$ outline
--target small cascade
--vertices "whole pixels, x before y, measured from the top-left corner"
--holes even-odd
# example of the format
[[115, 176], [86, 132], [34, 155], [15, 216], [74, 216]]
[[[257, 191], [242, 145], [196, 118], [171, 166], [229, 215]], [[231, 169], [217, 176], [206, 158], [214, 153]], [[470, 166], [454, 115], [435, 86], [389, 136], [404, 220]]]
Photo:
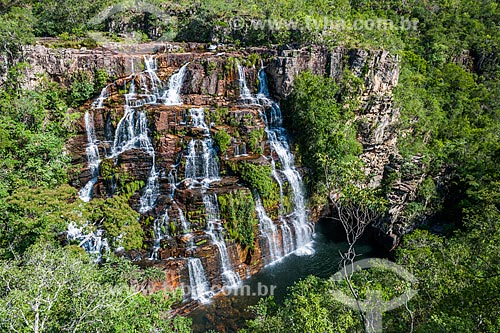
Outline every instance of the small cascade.
[[279, 128], [282, 127], [282, 115], [280, 107], [276, 103], [272, 103], [270, 107], [270, 124], [271, 126]]
[[259, 90], [257, 96], [259, 98], [269, 98], [268, 82], [266, 73], [265, 72], [262, 68], [259, 72], [258, 76], [259, 84]]
[[233, 287], [239, 284], [241, 280], [238, 274], [231, 269], [232, 264], [224, 238], [223, 234], [223, 230], [220, 219], [218, 202], [216, 194], [210, 194], [205, 192], [203, 195], [203, 201], [207, 216], [207, 228], [206, 232], [210, 237], [213, 243], [217, 246], [222, 270], [222, 276], [226, 286]]
[[189, 142], [187, 152], [185, 168], [185, 178], [197, 181], [202, 181], [204, 184], [219, 180], [219, 169], [217, 161], [217, 155], [215, 150], [213, 147], [213, 142], [211, 138], [206, 138], [201, 140], [193, 139]]
[[284, 200], [283, 187], [282, 180], [278, 172], [278, 169], [276, 168], [276, 164], [274, 160], [272, 159], [271, 158], [272, 175], [278, 184], [280, 193], [280, 210], [283, 211], [284, 209]]
[[140, 205], [139, 212], [144, 213], [154, 208], [157, 199], [159, 195], [159, 187], [158, 178], [159, 174], [156, 170], [155, 164], [155, 160], [154, 155], [151, 169], [150, 174], [147, 180], [146, 185], [140, 198]]
[[169, 184], [170, 196], [172, 200], [174, 199], [176, 190], [177, 190], [176, 179], [176, 171], [175, 165], [169, 172], [168, 176]]
[[108, 240], [102, 236], [104, 232], [102, 230], [98, 230], [89, 234], [85, 234], [83, 231], [83, 228], [78, 228], [77, 225], [70, 221], [67, 231], [67, 237], [66, 235], [68, 241], [79, 241], [79, 246], [83, 248], [87, 253], [96, 257], [95, 261], [100, 262], [104, 253], [109, 251], [109, 247]]
[[280, 160], [282, 169], [281, 170], [291, 187], [293, 193], [294, 207], [294, 214], [292, 221], [295, 230], [297, 246], [299, 248], [306, 246], [311, 241], [312, 231], [312, 225], [308, 222], [306, 214], [305, 198], [302, 186], [302, 179], [299, 173], [295, 168], [294, 163], [294, 159], [285, 137], [281, 129], [273, 130], [268, 128], [266, 131], [271, 148], [278, 156]]
[[204, 139], [193, 139], [188, 143], [185, 168], [185, 179], [190, 179], [199, 182], [201, 181], [203, 185], [207, 185], [212, 182], [219, 180], [219, 170], [217, 154], [213, 146], [213, 141], [210, 134], [208, 126], [205, 121], [203, 108], [193, 108], [189, 110], [189, 125], [192, 127], [199, 128], [204, 130]]
[[208, 303], [212, 295], [209, 284], [206, 278], [205, 272], [201, 260], [198, 258], [187, 258], [188, 262], [188, 267], [190, 283], [191, 298], [204, 304]]
[[237, 157], [244, 156], [248, 156], [247, 151], [246, 144], [247, 143], [243, 142], [239, 144], [237, 144], [235, 145], [234, 150], [234, 156]]
[[102, 89], [100, 94], [98, 98], [93, 102], [92, 107], [94, 109], [98, 109], [103, 108], [103, 104], [106, 99], [108, 98], [107, 89], [108, 88], [107, 86]]
[[158, 253], [161, 246], [161, 241], [169, 236], [168, 229], [168, 222], [170, 220], [167, 209], [163, 215], [163, 216], [156, 218], [153, 223], [154, 241], [153, 246], [153, 250], [149, 259], [152, 260], [159, 260]]
[[209, 130], [209, 128], [205, 121], [205, 119], [204, 108], [191, 108], [189, 111], [189, 115], [191, 123], [191, 126], [194, 127], [202, 129], [208, 134]]
[[[152, 166], [145, 187], [142, 192], [140, 199], [140, 205], [139, 212], [144, 213], [154, 208], [159, 194], [158, 173], [155, 165], [156, 161], [154, 148], [148, 134], [148, 125], [146, 113], [130, 105], [132, 101], [136, 100], [135, 85], [133, 80], [129, 89], [129, 93], [125, 95], [125, 107], [124, 105], [125, 114], [120, 120], [115, 131], [114, 139], [110, 158], [114, 158], [127, 151], [133, 149], [141, 149], [151, 156], [152, 160]], [[145, 57], [147, 72], [151, 81], [159, 81], [155, 73], [156, 66], [150, 57], [148, 61]], [[154, 85], [152, 89], [157, 89]]]
[[182, 210], [179, 206], [174, 200], [172, 204], [172, 205], [176, 207], [178, 214], [179, 221], [181, 225], [182, 229], [185, 234], [188, 234], [189, 232], [189, 224]]
[[282, 257], [276, 244], [279, 240], [279, 236], [277, 228], [273, 221], [268, 217], [261, 200], [257, 194], [255, 202], [256, 206], [256, 210], [259, 222], [259, 230], [261, 234], [266, 238], [268, 246], [269, 253], [269, 257], [268, 264], [280, 259]]
[[242, 66], [238, 63], [237, 65], [240, 95], [240, 99], [246, 102], [247, 103], [251, 104], [255, 103], [255, 99], [253, 97], [247, 85], [246, 81], [246, 77], [244, 67]]
[[283, 219], [281, 219], [280, 230], [281, 228], [282, 236], [282, 244], [283, 244], [282, 248], [282, 252], [283, 256], [284, 256], [294, 251], [294, 244], [293, 239], [292, 232], [287, 222]]
[[145, 71], [149, 78], [150, 88], [146, 87], [147, 90], [144, 92], [147, 94], [153, 95], [156, 97], [158, 95], [159, 87], [161, 87], [162, 83], [160, 79], [158, 77], [156, 73], [157, 71], [157, 59], [152, 55], [148, 57], [144, 56]]
[[169, 80], [168, 84], [168, 88], [161, 97], [164, 105], [182, 105], [182, 100], [180, 94], [186, 70], [189, 63], [187, 63], [181, 67], [178, 72], [172, 75]]
[[94, 124], [93, 113], [87, 110], [84, 117], [87, 136], [87, 141], [86, 154], [90, 170], [91, 178], [79, 192], [79, 197], [85, 202], [89, 202], [92, 198], [94, 185], [97, 183], [99, 175], [99, 168], [101, 161], [98, 148], [98, 141], [95, 134], [95, 129]]
[[124, 115], [120, 120], [115, 131], [114, 140], [111, 150], [112, 154], [110, 157], [116, 157], [124, 152], [135, 148], [144, 150], [150, 155], [154, 156], [154, 150], [151, 142], [148, 136], [147, 119], [146, 114], [142, 111], [136, 111], [135, 109], [126, 106]]

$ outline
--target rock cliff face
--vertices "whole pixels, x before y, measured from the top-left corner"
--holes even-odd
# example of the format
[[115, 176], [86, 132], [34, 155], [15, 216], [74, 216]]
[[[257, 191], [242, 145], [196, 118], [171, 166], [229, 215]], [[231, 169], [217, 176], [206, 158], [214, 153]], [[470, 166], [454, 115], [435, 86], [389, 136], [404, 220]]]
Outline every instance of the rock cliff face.
[[[400, 111], [393, 100], [393, 89], [398, 85], [399, 71], [399, 61], [397, 56], [381, 50], [348, 49], [340, 47], [332, 50], [319, 49], [311, 50], [281, 50], [271, 62], [268, 70], [273, 82], [274, 93], [281, 99], [285, 99], [293, 88], [293, 81], [300, 72], [308, 70], [315, 74], [331, 77], [339, 81], [346, 69], [362, 80], [363, 84], [359, 97], [360, 106], [357, 111], [358, 129], [358, 139], [363, 146], [363, 151], [361, 158], [365, 165], [365, 172], [369, 180], [366, 185], [375, 188], [381, 186], [383, 179], [387, 178], [390, 172], [397, 174], [403, 162], [397, 148], [398, 126]], [[425, 177], [419, 171], [418, 175], [404, 175], [399, 179], [394, 180], [388, 193], [389, 207], [388, 215], [373, 223], [373, 229], [377, 235], [377, 240], [389, 249], [397, 245], [401, 236], [411, 231], [415, 226], [402, 218], [402, 210], [415, 198], [418, 187]], [[421, 156], [415, 156], [412, 161], [416, 166], [420, 165]], [[330, 210], [326, 209], [321, 214], [330, 215]]]
[[[121, 76], [104, 89], [100, 98], [90, 101], [80, 109], [82, 116], [75, 135], [66, 145], [73, 158], [73, 163], [80, 170], [71, 180], [72, 185], [82, 190], [87, 188], [92, 197], [108, 197], [120, 192], [125, 182], [142, 181], [145, 186], [131, 197], [129, 204], [141, 213], [141, 224], [147, 236], [144, 249], [125, 252], [126, 256], [145, 266], [153, 264], [165, 271], [165, 282], [151, 285], [151, 290], [208, 284], [215, 291], [235, 280], [254, 274], [262, 267], [300, 246], [298, 239], [313, 230], [304, 231], [294, 222], [293, 189], [280, 169], [285, 166], [274, 167], [281, 155], [273, 148], [265, 133], [276, 118], [281, 117], [275, 104], [266, 96], [264, 85], [257, 96], [259, 80], [260, 54], [253, 50], [216, 53], [192, 50], [188, 52], [158, 53], [153, 57], [117, 56], [108, 64], [119, 66], [119, 70], [108, 68], [109, 72]], [[71, 53], [70, 58], [76, 57], [74, 71], [100, 67], [93, 57], [90, 65]], [[199, 260], [203, 273], [198, 281], [192, 281], [196, 274], [193, 258]], [[262, 200], [254, 193], [260, 185], [268, 188], [261, 191]], [[67, 69], [55, 66], [51, 73], [63, 72]], [[92, 144], [97, 148], [92, 158], [88, 153]], [[100, 166], [96, 174], [92, 162], [96, 161]]]
[[[273, 104], [244, 101], [237, 62], [241, 63], [252, 99], [258, 91], [260, 59], [268, 76], [270, 93], [276, 100], [284, 100], [291, 92], [294, 80], [299, 73], [306, 70], [340, 80], [346, 69], [363, 80], [358, 116], [359, 124], [359, 140], [363, 146], [362, 158], [365, 163], [370, 186], [379, 187], [388, 168], [398, 168], [401, 160], [396, 147], [399, 112], [393, 101], [392, 90], [397, 85], [399, 72], [398, 57], [385, 51], [372, 51], [339, 47], [333, 50], [319, 48], [294, 50], [254, 48], [236, 51], [225, 49], [207, 53], [205, 46], [197, 44], [169, 45], [147, 45], [120, 54], [106, 49], [88, 50], [49, 49], [39, 45], [25, 48], [22, 59], [31, 65], [26, 71], [25, 88], [33, 88], [42, 73], [65, 85], [70, 85], [72, 74], [84, 71], [94, 74], [97, 69], [105, 70], [115, 81], [106, 88], [107, 96], [102, 106], [96, 108], [91, 100], [80, 110], [82, 117], [75, 136], [66, 144], [75, 164], [81, 171], [70, 180], [75, 187], [81, 188], [97, 177], [91, 191], [95, 197], [107, 197], [118, 191], [122, 183], [138, 180], [148, 184], [154, 169], [157, 173], [153, 208], [142, 213], [141, 221], [148, 237], [145, 241], [145, 249], [125, 254], [145, 265], [154, 264], [166, 273], [165, 283], [150, 286], [154, 289], [167, 287], [171, 289], [190, 284], [190, 262], [184, 258], [194, 257], [201, 259], [209, 285], [219, 287], [224, 284], [220, 256], [221, 249], [206, 231], [211, 222], [207, 196], [226, 199], [230, 197], [252, 197], [249, 181], [239, 166], [249, 164], [271, 171], [279, 160], [266, 137], [265, 115], [272, 116]], [[145, 84], [151, 88], [151, 74], [145, 66], [145, 55], [156, 52], [154, 71], [165, 93], [173, 74], [186, 65], [180, 88], [181, 103], [145, 103], [141, 109], [147, 119], [147, 133], [155, 154], [152, 160], [150, 152], [139, 145], [116, 154], [116, 139], [120, 124], [127, 114], [127, 93]], [[228, 229], [224, 234], [230, 268], [241, 278], [256, 272], [271, 259], [272, 251], [260, 225], [253, 224], [254, 246], [242, 245], [223, 210], [214, 223]], [[402, 179], [397, 182], [389, 196], [391, 207], [390, 215], [375, 225], [390, 248], [409, 229], [398, 220], [399, 211], [414, 195], [421, 179]], [[275, 222], [277, 231], [271, 237], [285, 249], [287, 233], [297, 236], [298, 231], [282, 221], [293, 211], [292, 187], [286, 180], [273, 178], [269, 173], [276, 196], [264, 202], [267, 215]], [[203, 143], [208, 136], [211, 140], [220, 175], [207, 186], [194, 183], [186, 173], [189, 156], [208, 154]], [[92, 113], [94, 130], [101, 164], [97, 176], [88, 165], [89, 128], [82, 114], [89, 109]], [[141, 210], [145, 191], [137, 191], [129, 202], [134, 209]], [[226, 132], [230, 138], [226, 145], [214, 139]], [[199, 117], [203, 118], [204, 125], [199, 123]]]

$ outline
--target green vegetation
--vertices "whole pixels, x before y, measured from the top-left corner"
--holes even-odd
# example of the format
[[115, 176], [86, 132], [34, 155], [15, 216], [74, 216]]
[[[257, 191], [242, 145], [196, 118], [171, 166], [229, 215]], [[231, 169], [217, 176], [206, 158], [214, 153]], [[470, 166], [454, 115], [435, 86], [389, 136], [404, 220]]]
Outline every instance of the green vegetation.
[[231, 238], [240, 244], [245, 248], [253, 249], [254, 247], [255, 228], [258, 223], [256, 216], [254, 199], [251, 194], [244, 191], [239, 191], [222, 195], [218, 197], [220, 207], [221, 217], [225, 222], [224, 226], [227, 230]]
[[220, 129], [215, 133], [214, 138], [214, 139], [216, 143], [219, 148], [220, 153], [223, 154], [226, 152], [229, 147], [231, 143], [232, 138], [231, 137], [225, 130], [226, 129]]
[[262, 198], [265, 207], [271, 209], [275, 207], [279, 202], [279, 190], [278, 186], [272, 177], [272, 169], [270, 165], [257, 165], [247, 162], [241, 161], [237, 163], [228, 163], [228, 165], [232, 171], [240, 176], [242, 180], [246, 182], [250, 188], [257, 191]]
[[213, 61], [208, 60], [204, 62], [205, 72], [207, 76], [210, 76], [213, 71], [217, 68], [217, 63]]
[[19, 188], [12, 193], [5, 202], [8, 206], [7, 212], [9, 216], [8, 223], [2, 225], [2, 232], [0, 238], [1, 249], [0, 256], [5, 257], [11, 257], [24, 252], [31, 246], [42, 241], [49, 241], [56, 242], [59, 234], [67, 229], [67, 225], [72, 222], [80, 226], [86, 226], [88, 232], [100, 227], [104, 230], [111, 241], [122, 234], [123, 239], [110, 242], [113, 247], [123, 246], [127, 249], [138, 249], [142, 247], [143, 231], [138, 221], [139, 215], [128, 204], [129, 197], [138, 189], [140, 185], [130, 184], [136, 187], [127, 194], [117, 195], [108, 199], [95, 199], [88, 203], [81, 202], [75, 189], [67, 185], [58, 186], [53, 189], [33, 188]]
[[[163, 40], [221, 42], [237, 47], [243, 45], [276, 45], [381, 48], [397, 53], [401, 61], [399, 84], [394, 96], [402, 115], [398, 130], [398, 146], [402, 159], [401, 168], [386, 171], [380, 190], [359, 190], [356, 185], [365, 182], [356, 134], [359, 124], [355, 120], [362, 81], [346, 70], [337, 81], [304, 73], [297, 78], [294, 91], [285, 105], [287, 120], [302, 165], [308, 169], [313, 204], [322, 204], [339, 194], [342, 204], [382, 212], [388, 194], [400, 179], [422, 178], [416, 197], [400, 214], [404, 222], [425, 221], [424, 228], [406, 236], [395, 255], [395, 261], [404, 265], [419, 279], [419, 294], [404, 307], [383, 315], [387, 331], [442, 332], [500, 332], [499, 265], [500, 150], [499, 125], [500, 66], [500, 7], [495, 0], [376, 1], [370, 0], [248, 0], [148, 1], [170, 14], [168, 22], [128, 7], [98, 24], [88, 24], [89, 20], [108, 6], [122, 2], [81, 0], [0, 1], [0, 47], [2, 84], [0, 94], [0, 331], [31, 331], [38, 319], [39, 331], [95, 331], [108, 332], [189, 331], [181, 318], [168, 319], [165, 313], [173, 299], [157, 295], [146, 297], [130, 288], [133, 278], [113, 275], [127, 271], [110, 256], [100, 267], [89, 263], [89, 258], [72, 246], [59, 248], [61, 234], [71, 221], [90, 230], [103, 229], [115, 245], [134, 250], [142, 246], [142, 229], [127, 201], [139, 185], [122, 178], [119, 196], [82, 203], [68, 184], [69, 157], [62, 150], [80, 113], [68, 113], [68, 107], [77, 108], [106, 84], [107, 73], [75, 73], [67, 90], [46, 79], [35, 90], [22, 90], [24, 64], [15, 62], [23, 45], [34, 41], [34, 37], [60, 37], [52, 46], [94, 47], [98, 44], [88, 35], [97, 31], [114, 40], [123, 40], [122, 34], [137, 30], [137, 40], [158, 39], [154, 27], [160, 27]], [[279, 306], [268, 300], [256, 307], [257, 320], [249, 322], [247, 332], [352, 332], [364, 330], [357, 314], [331, 298], [331, 289], [347, 290], [345, 285], [311, 277], [294, 285], [286, 302]], [[254, 213], [249, 195], [238, 193], [222, 197], [223, 212], [232, 237], [248, 248], [253, 244]], [[277, 185], [272, 179], [270, 167], [242, 162], [228, 167], [261, 196], [267, 209], [275, 208], [280, 200]], [[352, 277], [361, 296], [367, 283], [378, 284], [387, 299], [406, 287], [375, 270]], [[216, 125], [240, 126], [239, 120], [228, 116], [228, 109], [218, 109], [210, 115]], [[252, 153], [262, 154], [263, 131], [252, 131], [245, 138]], [[103, 178], [120, 182], [119, 171], [106, 160], [101, 171]], [[396, 25], [396, 29], [370, 28], [365, 22], [390, 19]], [[228, 133], [219, 130], [215, 138], [222, 152], [228, 148]], [[233, 74], [237, 59], [231, 56], [226, 63], [225, 74]], [[242, 29], [230, 25], [240, 17], [249, 25]], [[250, 54], [245, 65], [258, 65], [258, 55]], [[210, 75], [216, 63], [206, 62], [205, 71]], [[364, 76], [370, 72], [367, 64], [360, 70]], [[40, 307], [39, 299], [51, 301]], [[411, 29], [400, 29], [401, 22]]]
[[350, 184], [362, 179], [362, 164], [358, 157], [362, 150], [356, 138], [357, 130], [354, 120], [353, 102], [350, 108], [343, 107], [352, 96], [339, 93], [351, 89], [352, 83], [349, 81], [340, 88], [332, 79], [319, 77], [307, 72], [300, 75], [295, 82], [295, 88], [289, 100], [288, 105], [294, 118], [289, 120], [292, 132], [297, 141], [302, 163], [313, 169], [312, 181], [315, 186], [314, 190], [316, 197], [321, 197], [324, 201], [331, 192], [340, 192]]
[[248, 135], [248, 146], [253, 153], [257, 154], [263, 154], [262, 143], [264, 141], [265, 137], [265, 133], [264, 129], [258, 129], [260, 130], [255, 130], [251, 131]]
[[190, 320], [181, 317], [169, 318], [164, 311], [180, 298], [171, 294], [160, 292], [145, 296], [130, 285], [135, 281], [145, 284], [149, 281], [159, 280], [162, 274], [152, 270], [140, 271], [127, 261], [116, 260], [108, 262], [99, 268], [78, 248], [69, 247], [63, 249], [44, 244], [40, 244], [32, 248], [20, 258], [13, 261], [0, 261], [0, 330], [4, 332], [90, 332], [190, 332]]

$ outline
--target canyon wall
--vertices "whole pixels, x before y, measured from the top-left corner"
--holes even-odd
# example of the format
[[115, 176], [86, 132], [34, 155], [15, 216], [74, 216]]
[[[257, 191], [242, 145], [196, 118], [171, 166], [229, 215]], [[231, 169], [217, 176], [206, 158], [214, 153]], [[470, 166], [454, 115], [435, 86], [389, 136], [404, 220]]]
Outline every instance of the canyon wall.
[[[255, 99], [261, 90], [261, 63], [269, 80], [269, 93], [275, 100], [285, 100], [292, 90], [295, 77], [303, 70], [340, 80], [346, 69], [363, 80], [357, 117], [359, 125], [358, 138], [363, 146], [362, 158], [369, 181], [366, 186], [378, 187], [389, 169], [399, 169], [401, 161], [397, 148], [399, 109], [395, 105], [392, 92], [398, 82], [399, 70], [398, 57], [382, 50], [349, 49], [341, 47], [329, 50], [323, 48], [291, 49], [250, 48], [239, 50], [223, 47], [208, 52], [206, 44], [186, 44], [179, 45], [156, 44], [136, 46], [118, 53], [103, 47], [95, 50], [51, 49], [41, 45], [25, 47], [21, 59], [30, 65], [25, 71], [24, 88], [35, 88], [43, 74], [66, 86], [70, 86], [74, 75], [82, 71], [90, 73], [90, 80], [97, 70], [105, 70], [113, 82], [106, 90], [106, 101], [97, 109], [93, 100], [79, 109], [70, 111], [82, 113], [74, 137], [66, 144], [67, 151], [71, 154], [76, 172], [71, 175], [71, 184], [80, 189], [97, 177], [91, 188], [94, 197], [108, 197], [120, 191], [121, 184], [138, 180], [147, 185], [154, 169], [157, 182], [153, 208], [142, 212], [141, 223], [147, 235], [144, 248], [124, 254], [146, 266], [151, 265], [162, 268], [166, 275], [165, 281], [151, 289], [172, 288], [189, 283], [189, 258], [200, 258], [210, 286], [223, 286], [224, 278], [218, 246], [206, 231], [212, 224], [227, 230], [223, 235], [232, 269], [240, 278], [251, 275], [273, 259], [273, 251], [283, 255], [293, 247], [285, 240], [290, 234], [296, 239], [298, 231], [290, 220], [294, 219], [293, 188], [285, 176], [268, 173], [276, 171], [281, 174], [283, 166], [269, 139], [267, 119], [276, 116], [274, 103], [247, 101], [242, 91], [241, 75], [243, 71], [249, 94], [248, 98]], [[186, 65], [180, 89], [181, 104], [145, 103], [140, 107], [147, 120], [147, 133], [155, 155], [153, 160], [149, 151], [138, 145], [114, 155], [117, 131], [129, 108], [126, 101], [132, 85], [141, 87], [141, 77], [145, 77], [149, 86], [153, 81], [145, 63], [150, 53], [155, 53], [155, 72], [160, 86], [166, 91], [171, 77]], [[263, 231], [261, 218], [253, 225], [255, 241], [252, 246], [244, 245], [224, 214], [211, 221], [207, 203], [208, 196], [226, 200], [237, 197], [240, 204], [253, 195], [246, 169], [248, 164], [266, 171], [271, 180], [273, 194], [264, 200], [265, 212], [277, 229]], [[423, 179], [411, 177], [396, 180], [389, 194], [390, 214], [374, 224], [382, 242], [389, 248], [397, 244], [399, 238], [413, 227], [404, 223], [399, 217], [401, 209], [414, 198], [419, 182]], [[197, 184], [186, 176], [186, 167], [190, 154], [207, 154], [204, 144], [208, 137], [218, 168], [218, 177], [207, 186]], [[101, 160], [98, 174], [94, 175], [88, 161], [89, 132], [84, 113], [91, 109], [96, 145]], [[129, 203], [135, 210], [140, 210], [144, 193], [142, 189], [132, 196]], [[314, 220], [330, 213], [327, 206], [309, 217]], [[229, 135], [228, 143], [222, 146], [216, 139], [224, 133]], [[271, 249], [269, 239], [279, 244], [280, 249]], [[164, 228], [161, 239], [157, 238], [158, 228]]]

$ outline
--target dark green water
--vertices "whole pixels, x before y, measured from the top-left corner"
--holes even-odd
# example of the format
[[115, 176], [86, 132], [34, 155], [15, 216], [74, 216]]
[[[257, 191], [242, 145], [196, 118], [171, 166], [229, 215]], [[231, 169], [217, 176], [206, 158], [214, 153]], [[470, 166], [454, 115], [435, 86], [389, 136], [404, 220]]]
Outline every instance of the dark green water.
[[[273, 287], [273, 295], [278, 302], [282, 302], [287, 294], [287, 288], [297, 281], [310, 275], [314, 275], [323, 278], [328, 278], [338, 271], [340, 258], [339, 251], [345, 250], [346, 244], [332, 238], [337, 238], [321, 224], [317, 225], [313, 244], [314, 254], [310, 255], [299, 256], [292, 254], [275, 263], [264, 268], [257, 274], [244, 281], [238, 290], [239, 294], [214, 298], [210, 304], [201, 306], [190, 314], [193, 321], [193, 329], [195, 333], [202, 332], [212, 329], [222, 332], [235, 332], [244, 325], [245, 320], [251, 318], [251, 314], [246, 308], [251, 305], [255, 305], [262, 296], [258, 297], [259, 289], [262, 295], [267, 287], [268, 294]], [[374, 248], [361, 242], [356, 248], [357, 253], [363, 255], [360, 257], [379, 257], [380, 253], [375, 253]], [[245, 296], [240, 296], [244, 290]]]

